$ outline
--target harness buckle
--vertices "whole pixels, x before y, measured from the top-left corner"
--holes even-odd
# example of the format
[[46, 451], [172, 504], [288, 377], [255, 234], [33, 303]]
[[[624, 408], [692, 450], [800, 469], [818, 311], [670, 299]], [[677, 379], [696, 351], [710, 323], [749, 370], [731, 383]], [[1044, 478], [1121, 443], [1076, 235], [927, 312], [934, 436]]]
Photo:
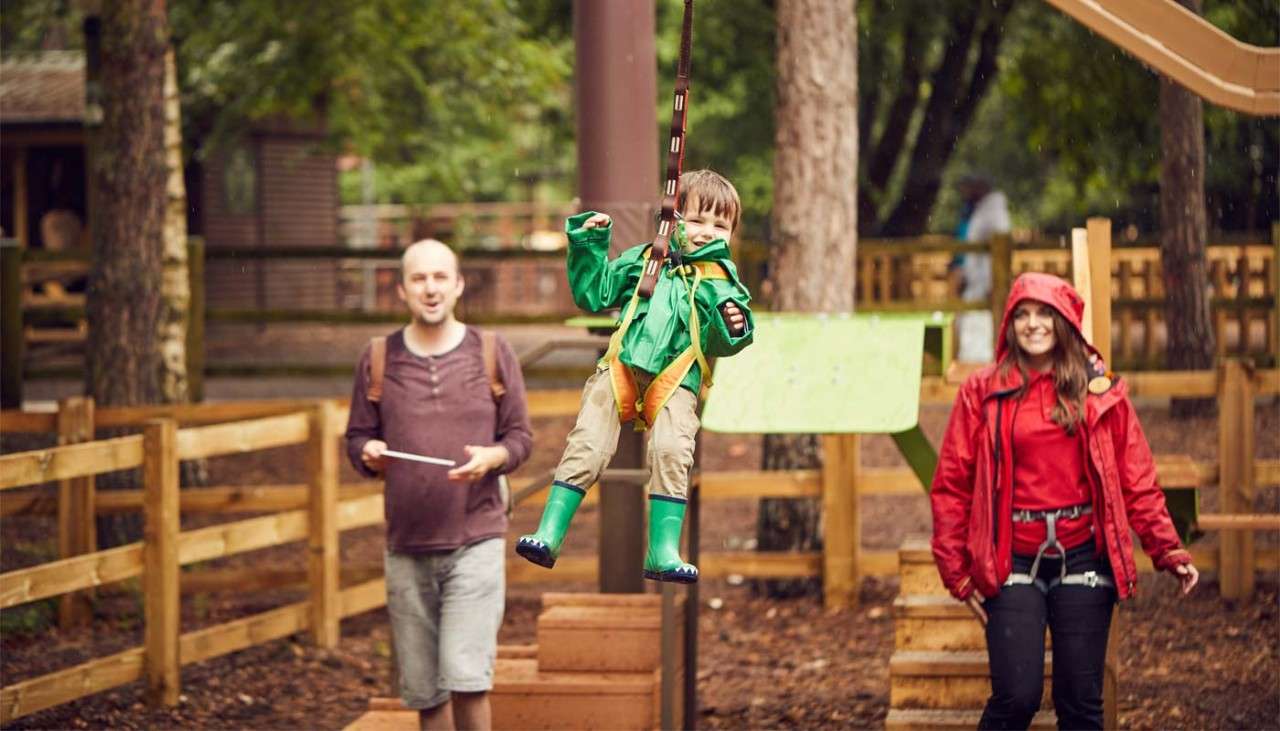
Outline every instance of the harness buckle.
[[1096, 588], [1099, 584], [1099, 574], [1095, 571], [1090, 570], [1083, 573], [1083, 585], [1092, 588]]

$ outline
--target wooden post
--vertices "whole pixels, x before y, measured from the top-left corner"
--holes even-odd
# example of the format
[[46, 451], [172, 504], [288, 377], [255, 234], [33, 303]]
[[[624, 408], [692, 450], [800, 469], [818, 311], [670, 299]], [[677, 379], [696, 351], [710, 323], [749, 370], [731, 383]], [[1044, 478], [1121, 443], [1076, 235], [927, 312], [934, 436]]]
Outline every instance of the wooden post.
[[29, 191], [27, 171], [27, 153], [28, 149], [25, 145], [18, 148], [14, 157], [13, 168], [13, 200], [12, 204], [14, 235], [22, 248], [30, 247]]
[[24, 336], [22, 302], [23, 287], [21, 274], [23, 249], [16, 239], [2, 239], [0, 243], [0, 408], [10, 409], [21, 408], [24, 349]]
[[822, 435], [823, 463], [821, 472], [823, 511], [823, 576], [825, 605], [828, 609], [855, 606], [858, 598], [858, 583], [857, 566], [860, 543], [860, 523], [858, 513], [857, 475], [860, 457], [859, 435]]
[[[1227, 514], [1252, 512], [1254, 472], [1254, 411], [1251, 385], [1244, 367], [1238, 360], [1230, 359], [1223, 363], [1224, 372], [1219, 399], [1219, 484], [1221, 512]], [[1254, 591], [1254, 532], [1233, 530], [1220, 532], [1219, 578], [1222, 597], [1233, 600], [1247, 598]]]
[[[1228, 313], [1222, 306], [1211, 305], [1213, 327], [1215, 332], [1216, 360], [1220, 362], [1225, 358], [1228, 352], [1226, 341], [1226, 325]], [[1227, 263], [1226, 259], [1213, 259], [1208, 262], [1210, 279], [1212, 284], [1214, 299], [1225, 298], [1228, 284]]]
[[[1155, 306], [1146, 306], [1144, 314], [1143, 354], [1142, 363], [1149, 367], [1157, 367], [1164, 362], [1163, 355], [1156, 350], [1155, 332], [1160, 319], [1160, 308]], [[1144, 263], [1144, 298], [1149, 300], [1159, 298], [1161, 277], [1157, 270], [1157, 261], [1149, 260]]]
[[205, 292], [205, 247], [203, 237], [191, 237], [188, 242], [189, 314], [187, 330], [186, 347], [188, 390], [189, 400], [193, 403], [203, 402], [204, 392], [204, 371], [205, 359], [204, 354], [206, 297]]
[[[1012, 240], [1008, 234], [998, 234], [991, 237], [990, 242], [991, 270], [992, 277], [991, 306], [994, 327], [998, 328], [1003, 316], [1003, 312], [1012, 282]], [[1001, 333], [994, 333], [997, 340], [1001, 337]]]
[[[96, 551], [96, 537], [94, 504], [95, 481], [93, 476], [59, 481], [58, 518], [59, 558], [66, 558]], [[63, 445], [92, 441], [94, 437], [94, 402], [92, 398], [72, 397], [60, 401], [57, 419], [58, 444]], [[59, 603], [59, 626], [64, 629], [86, 624], [92, 616], [90, 602], [92, 594], [88, 591], [62, 594]]]
[[148, 420], [144, 426], [144, 507], [145, 525], [143, 555], [144, 559], [143, 583], [144, 595], [146, 677], [150, 702], [173, 706], [178, 703], [180, 680], [179, 638], [180, 634], [178, 545], [180, 528], [179, 501], [179, 465], [176, 452], [176, 423], [170, 419]]
[[1113, 605], [1104, 670], [1103, 688], [1104, 722], [1103, 727], [1107, 729], [1118, 729], [1118, 674], [1121, 666], [1120, 655], [1123, 634], [1122, 625], [1123, 614], [1120, 610], [1120, 604]]
[[1082, 228], [1072, 228], [1072, 266], [1073, 286], [1081, 296], [1085, 303], [1085, 313], [1082, 323], [1082, 333], [1086, 341], [1094, 343], [1094, 324], [1092, 315], [1093, 307], [1092, 269], [1089, 263], [1090, 250], [1089, 252], [1087, 230]]
[[333, 423], [333, 402], [326, 400], [316, 405], [310, 415], [310, 434], [307, 450], [310, 519], [308, 541], [308, 571], [310, 594], [310, 614], [313, 639], [318, 646], [328, 648], [336, 646], [339, 639], [340, 602], [339, 585], [339, 534], [337, 524], [338, 486], [337, 435]]
[[[1119, 313], [1119, 338], [1113, 349], [1115, 357], [1123, 360], [1128, 367], [1133, 367], [1134, 363], [1132, 343], [1132, 327], [1134, 319], [1134, 307], [1125, 305]], [[1134, 298], [1132, 283], [1133, 274], [1131, 262], [1121, 260], [1118, 264], [1118, 293], [1120, 298], [1128, 300]]]
[[1270, 340], [1271, 367], [1280, 369], [1280, 222], [1274, 222], [1271, 230], [1272, 244], [1273, 248], [1272, 253], [1270, 286], [1273, 305], [1269, 316], [1270, 324], [1269, 330]]
[[1112, 284], [1111, 267], [1111, 223], [1109, 219], [1096, 217], [1087, 219], [1087, 237], [1089, 252], [1089, 261], [1092, 289], [1092, 314], [1086, 313], [1086, 317], [1093, 322], [1093, 343], [1109, 368], [1112, 362], [1111, 333], [1111, 316], [1112, 312], [1111, 299]]

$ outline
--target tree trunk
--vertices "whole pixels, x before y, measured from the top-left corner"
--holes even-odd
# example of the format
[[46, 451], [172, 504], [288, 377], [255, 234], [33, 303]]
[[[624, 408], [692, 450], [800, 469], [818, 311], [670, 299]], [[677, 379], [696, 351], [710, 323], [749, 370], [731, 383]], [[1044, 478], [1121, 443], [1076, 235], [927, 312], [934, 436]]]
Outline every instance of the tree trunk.
[[[864, 86], [860, 116], [861, 155], [865, 161], [859, 194], [859, 226], [861, 233], [891, 236], [913, 236], [926, 232], [946, 166], [996, 77], [999, 53], [1014, 0], [998, 0], [975, 4], [893, 0], [872, 3], [870, 14], [878, 24], [863, 51], [863, 62], [874, 67], [863, 70]], [[889, 56], [884, 39], [901, 37], [896, 71], [878, 56]], [[939, 55], [929, 50], [939, 46]], [[937, 22], [923, 22], [938, 16]]]
[[[161, 403], [166, 401], [167, 387], [186, 380], [167, 377], [169, 363], [186, 359], [180, 335], [177, 353], [166, 359], [162, 336], [183, 328], [173, 326], [173, 281], [181, 278], [185, 289], [185, 256], [166, 273], [165, 221], [171, 170], [166, 155], [165, 80], [169, 36], [163, 0], [110, 0], [102, 3], [99, 43], [90, 38], [85, 42], [91, 53], [100, 44], [100, 59], [89, 58], [88, 120], [89, 156], [87, 163], [94, 249], [86, 305], [89, 332], [86, 353], [86, 390], [100, 407]], [[137, 539], [141, 532], [138, 520], [100, 521], [99, 534], [106, 546]], [[105, 490], [132, 478], [104, 479], [98, 481]]]
[[[1168, 368], [1176, 370], [1199, 370], [1213, 368], [1216, 347], [1210, 309], [1206, 255], [1207, 225], [1204, 187], [1205, 149], [1202, 103], [1199, 97], [1167, 78], [1161, 76], [1159, 109], [1161, 128], [1162, 162], [1160, 178], [1161, 257], [1165, 291], [1165, 319], [1167, 326], [1166, 362]], [[1170, 409], [1175, 417], [1213, 414], [1215, 407], [1214, 399], [1173, 399]], [[1200, 0], [1180, 0], [1181, 4], [1196, 13], [1200, 12]]]
[[[774, 174], [775, 178], [773, 220], [777, 243], [772, 252], [774, 307], [779, 310], [809, 312], [851, 312], [854, 304], [854, 269], [857, 225], [857, 170], [858, 154], [856, 17], [854, 0], [780, 0], [777, 7], [778, 68]], [[814, 550], [821, 545], [819, 504], [814, 500], [761, 500], [757, 543], [760, 550]], [[764, 469], [813, 468], [819, 459], [816, 436], [769, 436], [765, 438], [763, 462]], [[817, 585], [812, 581], [775, 581], [765, 584], [770, 594], [787, 596]]]
[[164, 113], [165, 117], [164, 140], [167, 175], [166, 204], [164, 212], [161, 307], [158, 326], [159, 347], [161, 354], [161, 401], [168, 403], [186, 403], [189, 399], [186, 347], [186, 341], [190, 312], [190, 288], [188, 274], [187, 198], [185, 188], [182, 148], [180, 101], [173, 48], [169, 47], [165, 55]]

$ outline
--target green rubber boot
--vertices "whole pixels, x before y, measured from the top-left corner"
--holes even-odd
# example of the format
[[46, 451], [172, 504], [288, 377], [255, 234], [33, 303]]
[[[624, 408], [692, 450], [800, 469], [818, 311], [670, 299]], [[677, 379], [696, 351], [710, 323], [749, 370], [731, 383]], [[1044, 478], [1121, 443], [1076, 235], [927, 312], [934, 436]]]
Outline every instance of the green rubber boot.
[[555, 481], [552, 485], [539, 526], [534, 534], [522, 536], [516, 544], [516, 552], [533, 563], [548, 568], [554, 566], [570, 523], [585, 494], [585, 490], [563, 482]]
[[650, 495], [649, 542], [643, 573], [644, 578], [653, 580], [680, 583], [697, 583], [698, 571], [696, 567], [683, 561], [679, 553], [679, 545], [686, 508], [686, 500], [657, 495]]

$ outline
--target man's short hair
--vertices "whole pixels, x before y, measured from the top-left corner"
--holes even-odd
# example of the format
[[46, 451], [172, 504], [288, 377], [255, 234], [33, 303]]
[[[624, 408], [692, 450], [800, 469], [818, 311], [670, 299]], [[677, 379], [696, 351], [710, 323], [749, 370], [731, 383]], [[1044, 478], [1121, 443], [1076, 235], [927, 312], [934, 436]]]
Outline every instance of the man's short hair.
[[413, 242], [402, 251], [397, 266], [397, 282], [404, 282], [405, 270], [404, 263], [405, 257], [411, 248], [420, 244], [435, 244], [443, 247], [449, 250], [453, 255], [458, 276], [461, 277], [461, 257], [455, 249], [444, 242], [434, 239], [428, 238]]
[[687, 200], [691, 197], [696, 198], [702, 210], [712, 210], [715, 214], [724, 216], [730, 220], [732, 225], [731, 233], [737, 231], [741, 217], [741, 203], [739, 195], [732, 183], [718, 173], [707, 168], [686, 172], [681, 177], [676, 209], [683, 213]]

